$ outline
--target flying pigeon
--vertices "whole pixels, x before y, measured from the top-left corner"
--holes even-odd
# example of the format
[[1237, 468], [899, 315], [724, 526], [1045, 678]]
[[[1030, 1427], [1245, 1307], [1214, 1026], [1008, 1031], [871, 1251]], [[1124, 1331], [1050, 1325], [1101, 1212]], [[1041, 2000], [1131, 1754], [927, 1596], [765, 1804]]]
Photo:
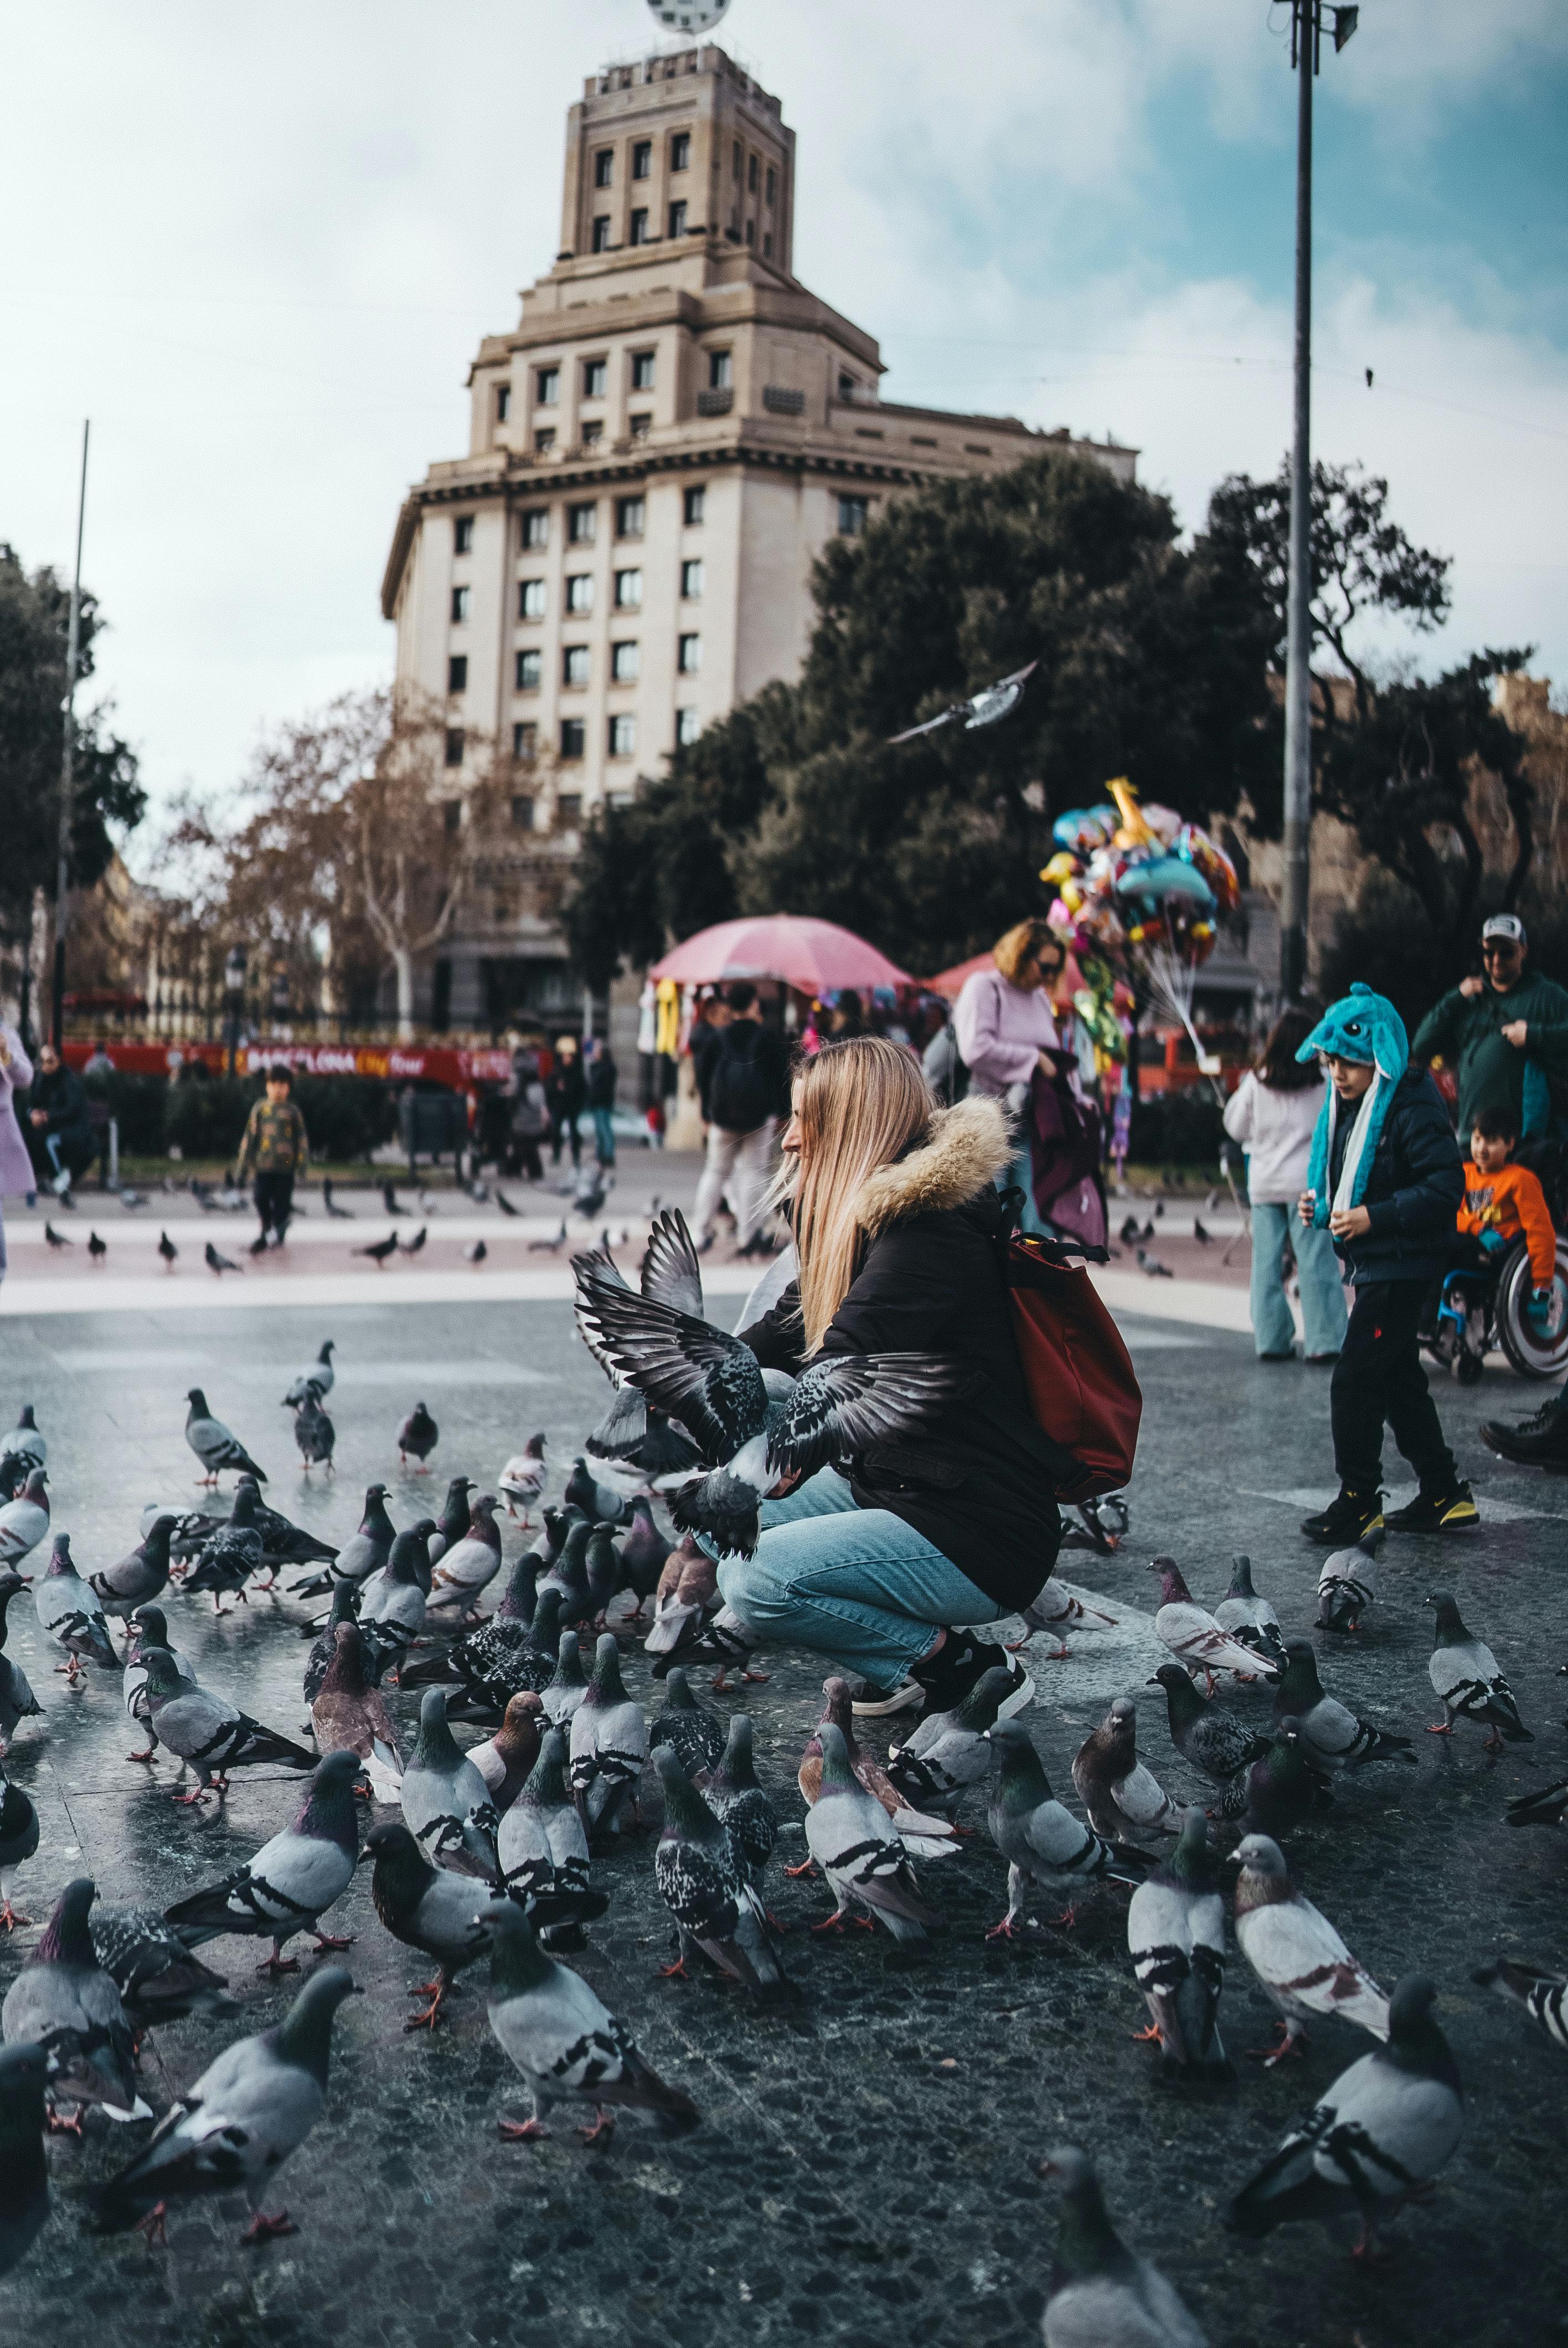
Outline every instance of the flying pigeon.
[[650, 1751], [655, 1753], [668, 1745], [689, 1776], [715, 1766], [724, 1748], [727, 1727], [717, 1715], [702, 1706], [691, 1692], [684, 1671], [676, 1666], [668, 1675], [663, 1707], [651, 1728]]
[[282, 2024], [230, 2045], [171, 2108], [140, 2157], [93, 2193], [96, 2219], [106, 2233], [142, 2229], [151, 2240], [165, 2240], [163, 2219], [171, 2199], [242, 2190], [252, 2218], [241, 2240], [254, 2243], [297, 2231], [285, 2210], [268, 2217], [261, 2209], [267, 2185], [281, 2166], [305, 2139], [325, 2110], [333, 2018], [343, 1999], [357, 1993], [346, 1969], [331, 1965], [315, 1973], [298, 1993]]
[[1069, 1653], [1065, 1635], [1065, 1625], [1092, 1619], [1111, 1626], [1118, 1619], [1086, 1606], [1052, 1574], [1048, 1578], [1033, 1600], [1020, 1611], [1027, 1633], [1043, 1632], [1057, 1638], [1058, 1647], [1050, 1661], [1067, 1660]]
[[386, 1564], [364, 1585], [360, 1615], [361, 1630], [368, 1634], [372, 1673], [378, 1682], [394, 1661], [398, 1664], [400, 1683], [403, 1660], [424, 1627], [430, 1575], [425, 1544], [436, 1529], [433, 1519], [426, 1518], [395, 1537]]
[[481, 1493], [469, 1506], [467, 1533], [446, 1550], [434, 1564], [430, 1607], [434, 1610], [456, 1606], [460, 1622], [476, 1617], [479, 1596], [499, 1571], [502, 1560], [501, 1536], [494, 1519], [498, 1501], [494, 1494]]
[[1216, 1703], [1204, 1701], [1180, 1663], [1163, 1664], [1148, 1684], [1165, 1689], [1170, 1741], [1194, 1767], [1217, 1782], [1226, 1782], [1268, 1750], [1269, 1738]]
[[405, 1822], [427, 1858], [465, 1875], [494, 1882], [499, 1875], [496, 1841], [499, 1820], [484, 1778], [457, 1746], [447, 1723], [446, 1693], [433, 1686], [421, 1698], [419, 1727], [414, 1751], [404, 1767], [399, 1798]]
[[122, 1701], [128, 1718], [148, 1728], [149, 1741], [146, 1748], [126, 1756], [131, 1760], [151, 1764], [158, 1750], [158, 1741], [149, 1727], [150, 1700], [147, 1691], [147, 1652], [155, 1647], [167, 1651], [178, 1679], [186, 1688], [196, 1688], [196, 1675], [187, 1658], [169, 1643], [163, 1611], [149, 1603], [138, 1608], [128, 1622], [129, 1639], [125, 1655], [122, 1680]]
[[[824, 1683], [825, 1710], [804, 1750], [796, 1779], [808, 1807], [815, 1805], [820, 1794], [822, 1768], [821, 1726], [831, 1722], [843, 1736], [849, 1765], [859, 1784], [878, 1801], [911, 1859], [950, 1856], [959, 1849], [959, 1830], [947, 1818], [927, 1815], [913, 1806], [874, 1756], [858, 1746], [854, 1729], [853, 1700], [848, 1682], [835, 1674]], [[745, 1720], [745, 1714], [732, 1715], [732, 1735], [735, 1720]]]
[[1270, 1666], [1261, 1656], [1224, 1630], [1213, 1616], [1194, 1601], [1173, 1559], [1163, 1555], [1152, 1560], [1151, 1570], [1162, 1576], [1162, 1603], [1154, 1617], [1154, 1633], [1194, 1678], [1202, 1672], [1211, 1698], [1214, 1691], [1214, 1671], [1225, 1670], [1244, 1680], [1270, 1675]]
[[1409, 2199], [1421, 2197], [1455, 2151], [1465, 2128], [1462, 2093], [1457, 2064], [1431, 2010], [1437, 1993], [1431, 1981], [1409, 1973], [1397, 1983], [1390, 2003], [1389, 2044], [1360, 2057], [1322, 2095], [1307, 2119], [1294, 2131], [1228, 2206], [1225, 2223], [1249, 2239], [1262, 2239], [1279, 2224], [1300, 2219], [1330, 2222], [1342, 2214], [1358, 2213], [1361, 2222], [1360, 2250], [1368, 2252]]
[[7, 2273], [20, 2261], [49, 2216], [48, 2171], [44, 2147], [46, 2087], [47, 2081], [47, 2057], [36, 2043], [0, 2047], [0, 2277]]
[[1234, 2077], [1234, 2066], [1225, 2054], [1216, 2022], [1225, 1970], [1225, 1912], [1203, 1811], [1194, 1806], [1184, 1812], [1183, 1830], [1172, 1855], [1157, 1866], [1133, 1893], [1128, 1910], [1127, 1935], [1137, 1979], [1153, 2019], [1144, 2036], [1160, 2044], [1163, 2065], [1217, 2079]]
[[1392, 1759], [1415, 1764], [1412, 1741], [1359, 1718], [1322, 1689], [1313, 1649], [1305, 1641], [1291, 1641], [1287, 1646], [1288, 1667], [1275, 1685], [1274, 1706], [1276, 1724], [1295, 1717], [1299, 1722], [1307, 1750], [1307, 1758], [1319, 1770], [1333, 1771], [1344, 1766]]
[[1322, 1566], [1317, 1585], [1318, 1627], [1344, 1632], [1356, 1632], [1378, 1596], [1379, 1570], [1378, 1554], [1385, 1535], [1379, 1525], [1351, 1547], [1333, 1552]]
[[8, 2046], [30, 2042], [41, 2047], [46, 2059], [48, 2089], [56, 2099], [76, 2105], [97, 2104], [118, 2120], [151, 2116], [136, 2090], [134, 2039], [118, 1988], [100, 1965], [90, 1938], [87, 1917], [97, 1891], [92, 1878], [73, 1879], [58, 1900], [42, 1938], [10, 1986], [0, 2011], [0, 2032]]
[[201, 1547], [197, 1561], [185, 1581], [187, 1592], [211, 1592], [215, 1614], [221, 1612], [220, 1598], [226, 1592], [239, 1595], [245, 1603], [244, 1583], [263, 1566], [263, 1541], [256, 1521], [260, 1494], [252, 1482], [241, 1481], [237, 1484], [230, 1519], [217, 1528]]
[[967, 1791], [988, 1777], [995, 1754], [984, 1733], [1021, 1708], [1033, 1690], [1030, 1683], [1017, 1690], [1009, 1671], [998, 1665], [986, 1671], [954, 1710], [926, 1715], [905, 1746], [890, 1747], [887, 1775], [911, 1807], [953, 1818]]
[[1471, 1974], [1476, 1984], [1491, 1988], [1505, 2001], [1520, 2005], [1558, 2047], [1568, 2052], [1568, 1981], [1518, 1962], [1505, 1959], [1493, 1961]]
[[509, 1698], [503, 1719], [494, 1736], [470, 1748], [467, 1756], [485, 1781], [498, 1816], [503, 1818], [522, 1789], [537, 1762], [548, 1715], [539, 1694], [524, 1689]]
[[655, 1886], [678, 1926], [679, 1952], [673, 1966], [661, 1969], [666, 1978], [683, 1976], [689, 1952], [699, 1949], [721, 1972], [740, 1982], [762, 2001], [772, 2002], [789, 1995], [792, 1988], [778, 1961], [763, 1906], [730, 1835], [691, 1781], [673, 1742], [660, 1745], [652, 1756], [663, 1787], [666, 1817], [655, 1857]]
[[1061, 2209], [1050, 2288], [1042, 2325], [1045, 2348], [1207, 2348], [1205, 2336], [1170, 2282], [1151, 2262], [1129, 2251], [1112, 2226], [1092, 2164], [1078, 2147], [1062, 2146], [1050, 2152], [1039, 2173], [1061, 2180]]
[[49, 1565], [33, 1591], [39, 1628], [67, 1654], [64, 1669], [73, 1685], [87, 1662], [117, 1673], [122, 1664], [109, 1637], [103, 1608], [95, 1592], [77, 1573], [70, 1553], [70, 1535], [61, 1532], [55, 1534]]
[[1100, 1881], [1110, 1880], [1136, 1885], [1143, 1881], [1143, 1855], [1123, 1854], [1074, 1818], [1053, 1795], [1043, 1766], [1020, 1721], [1000, 1721], [984, 1735], [999, 1759], [999, 1777], [988, 1806], [987, 1823], [993, 1843], [1009, 1864], [1009, 1905], [1003, 1919], [987, 1934], [987, 1939], [1012, 1938], [1022, 1918], [1027, 1886], [1038, 1882], [1063, 1894], [1070, 1903], [1056, 1923], [1071, 1926], [1076, 1915], [1076, 1897]]
[[[210, 1270], [218, 1277], [230, 1272], [242, 1272], [243, 1267], [220, 1251], [210, 1241], [204, 1247], [204, 1259]], [[210, 1202], [204, 1199], [201, 1203], [207, 1207]]]
[[259, 1970], [272, 1975], [298, 1969], [298, 1958], [282, 1958], [282, 1948], [297, 1932], [311, 1931], [320, 1951], [343, 1949], [351, 1942], [322, 1933], [318, 1920], [349, 1888], [357, 1858], [357, 1827], [353, 1789], [359, 1774], [359, 1757], [350, 1752], [328, 1754], [316, 1766], [304, 1799], [293, 1820], [261, 1848], [249, 1861], [215, 1884], [171, 1904], [164, 1917], [191, 1949], [228, 1933], [267, 1938], [272, 1941], [272, 1956]]
[[581, 1666], [580, 1645], [577, 1632], [562, 1631], [559, 1645], [559, 1658], [556, 1672], [542, 1692], [542, 1707], [552, 1725], [567, 1725], [587, 1695], [589, 1683]]
[[1252, 1581], [1250, 1558], [1243, 1552], [1233, 1556], [1233, 1572], [1226, 1596], [1214, 1610], [1214, 1620], [1225, 1632], [1259, 1656], [1269, 1669], [1284, 1669], [1286, 1659], [1284, 1634], [1273, 1603], [1255, 1593]]
[[366, 1488], [363, 1519], [355, 1534], [341, 1547], [328, 1571], [292, 1584], [290, 1594], [298, 1597], [318, 1596], [341, 1580], [362, 1585], [387, 1563], [395, 1533], [384, 1506], [388, 1488], [375, 1482]]
[[378, 1687], [367, 1675], [363, 1636], [353, 1619], [339, 1622], [334, 1633], [334, 1653], [311, 1706], [316, 1749], [322, 1755], [344, 1750], [354, 1751], [362, 1759], [375, 1801], [394, 1805], [399, 1800], [403, 1765], [395, 1733]]
[[873, 1925], [878, 1917], [899, 1942], [924, 1943], [939, 1919], [921, 1898], [908, 1854], [881, 1803], [865, 1788], [852, 1770], [843, 1735], [830, 1721], [818, 1728], [823, 1760], [818, 1795], [805, 1819], [807, 1849], [835, 1896], [835, 1914], [812, 1928], [815, 1932], [841, 1929], [852, 1907], [863, 1909]]
[[650, 1753], [649, 1732], [641, 1704], [628, 1695], [620, 1681], [618, 1645], [612, 1634], [600, 1637], [588, 1694], [571, 1716], [569, 1738], [569, 1782], [589, 1838], [610, 1836], [623, 1831], [628, 1811], [640, 1818], [639, 1791], [642, 1770]]
[[1462, 1717], [1489, 1725], [1486, 1749], [1496, 1750], [1505, 1739], [1512, 1743], [1533, 1741], [1533, 1734], [1523, 1727], [1513, 1696], [1491, 1649], [1466, 1628], [1453, 1597], [1435, 1592], [1424, 1601], [1436, 1609], [1433, 1649], [1429, 1661], [1429, 1673], [1433, 1689], [1445, 1705], [1445, 1718], [1429, 1733], [1451, 1735], [1456, 1719]]
[[738, 1712], [731, 1716], [724, 1749], [718, 1763], [705, 1774], [700, 1787], [709, 1807], [723, 1825], [745, 1879], [760, 1896], [761, 1882], [778, 1839], [779, 1821], [774, 1804], [756, 1777], [753, 1752], [753, 1727], [749, 1715]]
[[155, 1909], [99, 1903], [91, 1915], [88, 1928], [97, 1960], [118, 1989], [128, 2021], [139, 2029], [188, 2017], [195, 2012], [215, 2016], [238, 2011], [223, 1979], [200, 1962]]
[[1266, 1835], [1253, 1833], [1243, 1838], [1233, 1856], [1240, 1867], [1235, 1893], [1236, 1941], [1252, 1970], [1282, 2018], [1283, 2034], [1279, 2044], [1261, 2054], [1269, 2067], [1295, 2050], [1310, 2014], [1339, 2015], [1383, 2041], [1389, 2036], [1389, 2000], [1325, 1916], [1294, 1886], [1279, 1846]]
[[209, 1690], [183, 1679], [169, 1650], [153, 1647], [143, 1650], [149, 1730], [159, 1745], [179, 1760], [181, 1780], [188, 1768], [197, 1774], [198, 1785], [190, 1793], [172, 1795], [174, 1801], [193, 1806], [210, 1792], [220, 1797], [227, 1789], [227, 1773], [232, 1768], [272, 1766], [311, 1770], [315, 1765], [313, 1756], [295, 1744], [262, 1725]]
[[1129, 1698], [1116, 1698], [1100, 1726], [1084, 1740], [1072, 1763], [1072, 1782], [1096, 1833], [1110, 1842], [1138, 1841], [1152, 1835], [1173, 1835], [1181, 1832], [1180, 1811], [1136, 1754], [1136, 1708]]
[[934, 717], [887, 738], [890, 747], [923, 736], [954, 722], [961, 722], [966, 732], [991, 725], [1009, 715], [1020, 700], [1027, 681], [1040, 664], [1033, 660], [1024, 667], [946, 709]]
[[0, 1763], [0, 1923], [7, 1932], [32, 1921], [14, 1909], [13, 1895], [19, 1869], [36, 1856], [39, 1843], [39, 1826], [36, 1807], [25, 1789], [10, 1783]]
[[176, 1514], [168, 1511], [158, 1514], [136, 1548], [117, 1563], [90, 1575], [87, 1582], [106, 1613], [127, 1618], [143, 1602], [155, 1599], [169, 1579], [170, 1537], [179, 1521]]
[[0, 1508], [0, 1569], [14, 1569], [37, 1546], [50, 1527], [50, 1508], [46, 1491], [47, 1475], [42, 1465], [29, 1467], [20, 1492]]
[[4, 1759], [21, 1718], [43, 1715], [22, 1667], [5, 1653], [8, 1606], [26, 1585], [20, 1577], [0, 1566], [0, 1759]]
[[261, 1486], [269, 1480], [229, 1428], [210, 1413], [203, 1391], [196, 1387], [188, 1392], [189, 1409], [184, 1438], [208, 1472], [200, 1482], [215, 1486], [225, 1469], [243, 1471], [252, 1476]]
[[438, 1440], [439, 1428], [423, 1401], [419, 1401], [403, 1423], [396, 1437], [401, 1464], [406, 1465], [408, 1454], [412, 1453], [419, 1463], [416, 1473], [429, 1473], [425, 1464]]
[[528, 1524], [532, 1504], [541, 1496], [546, 1479], [546, 1437], [541, 1431], [528, 1437], [522, 1451], [508, 1459], [497, 1480], [499, 1494], [506, 1501], [508, 1514], [516, 1518], [520, 1504], [524, 1527]]
[[323, 1466], [329, 1476], [334, 1474], [335, 1426], [314, 1395], [309, 1393], [293, 1413], [293, 1435], [306, 1477], [313, 1466]]

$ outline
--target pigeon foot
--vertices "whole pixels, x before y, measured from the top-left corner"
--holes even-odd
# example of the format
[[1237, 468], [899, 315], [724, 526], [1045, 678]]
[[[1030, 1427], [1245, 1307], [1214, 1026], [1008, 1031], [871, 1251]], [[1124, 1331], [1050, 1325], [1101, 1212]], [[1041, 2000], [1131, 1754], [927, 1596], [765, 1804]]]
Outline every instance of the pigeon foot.
[[275, 1944], [273, 1952], [270, 1958], [256, 1968], [257, 1973], [265, 1973], [271, 1977], [299, 1971], [299, 1961], [298, 1957], [283, 1959]]
[[1293, 2033], [1282, 2024], [1280, 2041], [1271, 2048], [1247, 2050], [1248, 2059], [1259, 2060], [1267, 2067], [1272, 2067], [1283, 2059], [1301, 2054], [1303, 2044], [1308, 2043], [1306, 2031]]
[[154, 1761], [158, 1748], [155, 1743], [144, 1751], [138, 1751], [128, 1754], [125, 1757], [130, 1762], [150, 1766]]
[[32, 1923], [34, 1920], [26, 1914], [15, 1910], [7, 1900], [0, 1909], [0, 1924], [8, 1931]]
[[794, 1879], [815, 1876], [816, 1871], [815, 1860], [809, 1857], [801, 1864], [794, 1867], [786, 1867], [783, 1871], [787, 1878]]
[[72, 2134], [80, 2141], [83, 2137], [81, 2106], [76, 2106], [68, 2118], [52, 2106], [47, 2111], [47, 2129], [50, 2134]]
[[1010, 1914], [1006, 1916], [984, 1935], [988, 1942], [1004, 1939], [1010, 1940], [1018, 1936], [1019, 1927]]
[[1436, 1725], [1429, 1725], [1427, 1733], [1436, 1735], [1452, 1736], [1455, 1733], [1451, 1723], [1446, 1721]]
[[150, 2211], [132, 2227], [131, 2230], [144, 2235], [149, 2247], [156, 2245], [168, 2248], [168, 2240], [166, 2225], [167, 2203], [160, 2199]]
[[1142, 2031], [1132, 2034], [1132, 2043], [1140, 2044], [1161, 2043], [1161, 2033], [1157, 2025], [1152, 2024]]
[[1076, 1905], [1071, 1903], [1058, 1916], [1046, 1921], [1054, 1927], [1063, 1929], [1072, 1929], [1076, 1921]]
[[428, 2028], [433, 2034], [436, 2026], [444, 1993], [434, 1984], [424, 1984], [423, 1988], [435, 1993], [426, 2007], [404, 2024], [405, 2034], [422, 2028]]
[[295, 2234], [297, 2230], [284, 2209], [272, 2218], [258, 2211], [240, 2239], [243, 2244], [256, 2245], [275, 2238]]
[[354, 1936], [339, 1937], [325, 1934], [317, 1930], [313, 1934], [318, 1952], [345, 1951], [354, 1944]]
[[660, 1978], [667, 1980], [679, 1979], [683, 1981], [692, 1978], [686, 1972], [684, 1956], [681, 1956], [671, 1965], [659, 1967], [657, 1971]]
[[198, 1804], [210, 1792], [220, 1799], [217, 1787], [200, 1787], [193, 1791], [187, 1793], [171, 1793], [170, 1799], [179, 1806], [192, 1806]]
[[538, 2119], [530, 2119], [522, 2123], [515, 2123], [503, 2120], [498, 2123], [499, 2133], [503, 2139], [509, 2141], [531, 2141], [547, 2138], [548, 2132]]
[[584, 2145], [608, 2145], [613, 2136], [616, 2123], [613, 2114], [601, 2107], [596, 2107], [597, 2116], [592, 2127], [579, 2131]]

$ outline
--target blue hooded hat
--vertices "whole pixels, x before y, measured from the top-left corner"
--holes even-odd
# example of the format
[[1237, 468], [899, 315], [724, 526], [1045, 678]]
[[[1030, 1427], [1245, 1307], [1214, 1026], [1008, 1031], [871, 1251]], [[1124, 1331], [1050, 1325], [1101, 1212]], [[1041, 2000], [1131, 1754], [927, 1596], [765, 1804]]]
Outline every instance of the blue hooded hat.
[[1404, 1024], [1391, 1003], [1358, 981], [1346, 997], [1331, 1006], [1296, 1051], [1298, 1063], [1327, 1054], [1376, 1067], [1374, 1081], [1361, 1099], [1347, 1145], [1337, 1193], [1329, 1199], [1328, 1178], [1339, 1111], [1338, 1097], [1330, 1084], [1315, 1128], [1307, 1184], [1316, 1194], [1314, 1226], [1327, 1228], [1331, 1211], [1360, 1204], [1393, 1091], [1409, 1065], [1409, 1041]]

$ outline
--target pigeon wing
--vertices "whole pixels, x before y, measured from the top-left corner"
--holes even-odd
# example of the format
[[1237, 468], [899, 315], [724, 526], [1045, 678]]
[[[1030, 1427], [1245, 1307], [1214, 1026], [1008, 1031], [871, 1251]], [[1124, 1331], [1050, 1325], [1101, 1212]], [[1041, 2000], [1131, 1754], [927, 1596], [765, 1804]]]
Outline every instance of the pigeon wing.
[[682, 1422], [712, 1463], [727, 1459], [765, 1427], [768, 1400], [760, 1365], [743, 1342], [705, 1322], [664, 1304], [610, 1286], [592, 1272], [579, 1272], [579, 1325], [590, 1327], [618, 1372], [638, 1385], [650, 1402]]
[[789, 1473], [809, 1474], [830, 1462], [875, 1447], [921, 1423], [958, 1393], [968, 1374], [944, 1357], [911, 1353], [843, 1354], [815, 1363], [797, 1382], [769, 1439], [768, 1468]]
[[641, 1295], [692, 1317], [705, 1319], [705, 1303], [699, 1262], [686, 1220], [681, 1211], [665, 1209], [654, 1222], [641, 1274]]

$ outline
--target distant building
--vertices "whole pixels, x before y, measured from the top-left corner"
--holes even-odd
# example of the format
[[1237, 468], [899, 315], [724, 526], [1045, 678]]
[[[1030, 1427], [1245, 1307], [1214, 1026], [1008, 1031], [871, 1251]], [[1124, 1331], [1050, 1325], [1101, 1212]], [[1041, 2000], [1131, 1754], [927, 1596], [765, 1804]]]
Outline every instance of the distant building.
[[[771, 680], [797, 674], [812, 627], [811, 565], [834, 533], [858, 534], [884, 500], [946, 478], [1003, 470], [1055, 442], [1132, 481], [1135, 450], [1034, 431], [1015, 418], [962, 415], [883, 402], [878, 344], [794, 278], [794, 139], [774, 98], [716, 46], [703, 46], [602, 71], [569, 114], [560, 252], [552, 270], [523, 293], [518, 326], [485, 340], [472, 366], [470, 453], [434, 466], [400, 510], [383, 585], [383, 612], [396, 623], [398, 685], [446, 707], [446, 757], [460, 796], [463, 768], [497, 744], [518, 761], [510, 802], [518, 851], [498, 868], [489, 925], [455, 935], [429, 983], [434, 1015], [458, 1027], [526, 1013], [559, 1017], [578, 1004], [548, 914], [548, 873], [589, 807], [631, 795], [673, 748]], [[527, 867], [536, 852], [548, 884], [529, 894]]]

